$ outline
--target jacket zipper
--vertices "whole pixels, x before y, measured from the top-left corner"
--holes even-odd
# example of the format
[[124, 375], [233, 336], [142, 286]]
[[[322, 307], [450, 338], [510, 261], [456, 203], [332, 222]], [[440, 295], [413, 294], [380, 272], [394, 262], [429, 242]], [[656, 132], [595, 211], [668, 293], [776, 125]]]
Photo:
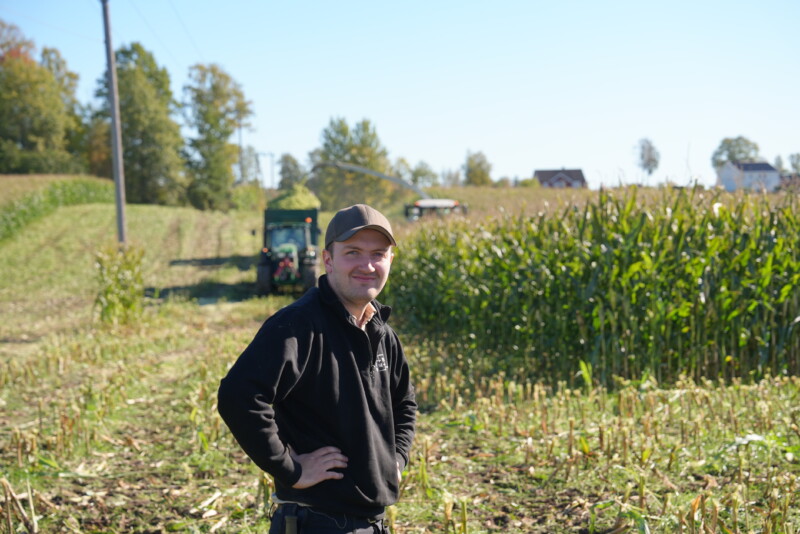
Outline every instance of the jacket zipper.
[[366, 338], [367, 344], [368, 349], [370, 357], [369, 369], [370, 381], [374, 383], [374, 370], [376, 362], [376, 358], [373, 350], [371, 345], [371, 341], [369, 335], [366, 331], [362, 330]]
[[369, 371], [370, 381], [374, 383], [374, 370], [376, 359], [374, 352], [371, 345], [371, 341], [368, 333], [364, 329], [360, 328], [356, 325], [355, 321], [352, 315], [348, 318], [348, 322], [355, 328], [358, 329], [361, 333], [366, 339], [366, 345], [368, 350], [369, 358]]

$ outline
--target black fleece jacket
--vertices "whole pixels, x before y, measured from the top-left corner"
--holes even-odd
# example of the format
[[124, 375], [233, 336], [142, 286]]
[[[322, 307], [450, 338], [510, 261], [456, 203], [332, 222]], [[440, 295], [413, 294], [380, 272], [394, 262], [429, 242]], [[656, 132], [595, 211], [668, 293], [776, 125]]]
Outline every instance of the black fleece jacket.
[[[319, 288], [312, 288], [298, 300], [267, 319], [254, 338], [221, 382], [218, 394], [218, 410], [242, 448], [259, 467], [274, 477], [278, 499], [307, 504], [321, 509], [366, 517], [378, 516], [398, 499], [397, 461], [402, 469], [407, 464], [414, 433], [417, 408], [407, 362], [396, 334], [386, 322], [392, 309], [373, 301], [377, 311], [364, 331], [356, 325], [353, 318], [338, 299], [323, 274], [319, 281]], [[325, 481], [303, 490], [291, 488], [301, 476], [301, 466], [291, 458], [287, 446], [300, 455], [325, 446], [337, 446], [349, 460], [342, 479]]]

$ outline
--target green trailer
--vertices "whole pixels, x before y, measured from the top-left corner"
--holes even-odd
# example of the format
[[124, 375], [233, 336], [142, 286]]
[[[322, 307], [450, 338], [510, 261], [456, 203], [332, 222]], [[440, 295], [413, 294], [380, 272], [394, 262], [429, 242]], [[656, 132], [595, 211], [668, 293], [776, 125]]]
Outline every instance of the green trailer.
[[318, 209], [306, 209], [296, 210], [267, 208], [264, 213], [263, 245], [257, 266], [256, 290], [259, 295], [267, 295], [280, 289], [304, 291], [316, 285], [319, 274], [320, 249], [319, 244]]

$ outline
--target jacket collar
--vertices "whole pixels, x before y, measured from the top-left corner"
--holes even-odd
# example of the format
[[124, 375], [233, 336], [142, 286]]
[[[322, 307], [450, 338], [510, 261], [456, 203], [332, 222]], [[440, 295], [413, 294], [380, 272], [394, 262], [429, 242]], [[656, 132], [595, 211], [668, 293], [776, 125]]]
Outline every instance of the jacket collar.
[[[346, 321], [351, 315], [341, 302], [330, 285], [327, 274], [323, 274], [318, 281], [318, 286], [322, 302], [332, 308], [336, 314], [342, 316]], [[386, 323], [391, 313], [391, 307], [381, 304], [376, 300], [370, 301], [376, 310], [373, 320], [377, 320], [382, 324]]]

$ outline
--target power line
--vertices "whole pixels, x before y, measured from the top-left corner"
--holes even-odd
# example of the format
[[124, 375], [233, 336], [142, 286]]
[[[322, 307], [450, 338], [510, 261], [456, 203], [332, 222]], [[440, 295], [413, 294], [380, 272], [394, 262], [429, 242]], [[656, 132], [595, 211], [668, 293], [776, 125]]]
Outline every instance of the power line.
[[172, 0], [169, 1], [170, 6], [175, 14], [175, 15], [187, 36], [190, 43], [194, 49], [201, 61], [204, 62], [203, 55], [200, 51], [192, 37], [187, 27], [184, 23], [178, 11], [173, 4]]
[[162, 47], [175, 63], [180, 64], [180, 61], [173, 55], [171, 51], [160, 38], [159, 36], [150, 25], [149, 23], [134, 1], [128, 2], [132, 5], [139, 16], [150, 31], [161, 45]]

